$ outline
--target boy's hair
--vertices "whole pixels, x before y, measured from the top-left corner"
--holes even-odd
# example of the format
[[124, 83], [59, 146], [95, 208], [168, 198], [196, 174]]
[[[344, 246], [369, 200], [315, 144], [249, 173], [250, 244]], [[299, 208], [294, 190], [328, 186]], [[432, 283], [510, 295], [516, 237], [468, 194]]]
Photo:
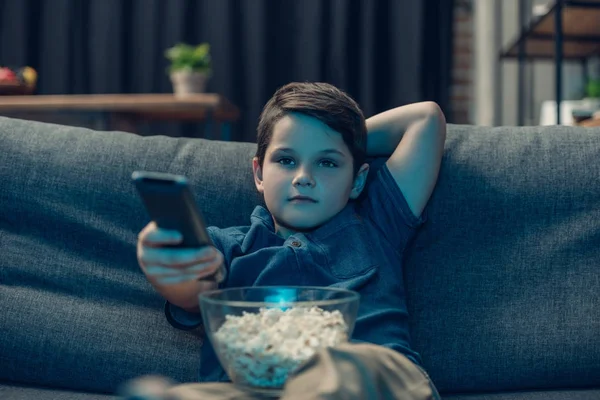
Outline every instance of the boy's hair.
[[257, 147], [256, 156], [261, 167], [263, 166], [266, 150], [271, 140], [275, 124], [282, 118], [292, 112], [299, 113], [315, 118], [341, 134], [353, 157], [354, 174], [356, 175], [366, 156], [366, 138], [367, 130], [364, 115], [356, 102], [346, 93], [330, 84], [317, 82], [312, 83], [308, 82], [302, 83], [295, 82], [286, 85], [278, 89], [264, 107], [259, 120], [257, 131]]

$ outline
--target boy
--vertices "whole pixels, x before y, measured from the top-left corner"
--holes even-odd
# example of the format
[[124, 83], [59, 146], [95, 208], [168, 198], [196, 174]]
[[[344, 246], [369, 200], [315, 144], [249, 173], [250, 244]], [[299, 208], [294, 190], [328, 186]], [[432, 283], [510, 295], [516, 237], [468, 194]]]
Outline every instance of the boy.
[[[373, 345], [351, 344], [341, 349], [356, 359], [355, 368], [362, 360], [372, 367], [378, 383], [390, 372], [388, 360], [392, 359], [408, 371], [421, 373], [419, 356], [410, 346], [402, 270], [402, 252], [425, 219], [423, 212], [437, 181], [445, 140], [445, 118], [438, 106], [431, 102], [418, 103], [392, 109], [365, 120], [359, 107], [349, 96], [333, 86], [323, 83], [291, 83], [279, 89], [264, 107], [258, 126], [257, 151], [252, 163], [256, 189], [264, 195], [266, 207], [257, 206], [252, 214], [250, 226], [221, 229], [210, 227], [209, 232], [216, 246], [202, 249], [171, 249], [163, 246], [181, 241], [179, 232], [160, 230], [151, 222], [141, 231], [138, 242], [138, 261], [151, 284], [167, 300], [165, 311], [170, 324], [182, 329], [190, 329], [200, 325], [198, 293], [216, 288], [216, 284], [201, 279], [214, 274], [223, 263], [229, 273], [222, 287], [277, 285], [336, 286], [361, 292], [361, 304], [352, 339]], [[228, 380], [210, 346], [204, 344], [201, 357], [200, 381], [211, 382]], [[326, 351], [320, 353], [312, 367], [300, 372], [299, 378], [318, 371], [327, 357], [336, 358]], [[370, 166], [365, 161], [366, 156], [389, 156], [387, 162], [368, 176]], [[373, 384], [364, 376], [354, 396], [370, 396], [363, 391]], [[387, 380], [385, 384], [398, 390], [401, 377]], [[235, 388], [223, 388], [233, 399]], [[333, 390], [346, 391], [343, 384]], [[407, 372], [407, 385], [413, 385]], [[346, 367], [344, 376], [352, 375]], [[367, 348], [367, 359], [361, 358]], [[304, 392], [302, 398], [311, 398]]]

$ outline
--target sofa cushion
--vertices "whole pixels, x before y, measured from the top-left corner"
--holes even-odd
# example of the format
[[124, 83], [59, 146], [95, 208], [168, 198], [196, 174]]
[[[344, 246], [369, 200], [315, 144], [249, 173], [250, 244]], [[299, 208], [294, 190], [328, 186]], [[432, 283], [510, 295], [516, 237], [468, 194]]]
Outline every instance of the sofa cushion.
[[443, 391], [473, 391], [477, 392], [600, 386], [600, 130], [571, 127], [501, 127], [497, 128], [450, 126], [439, 180], [429, 205], [429, 219], [417, 237], [407, 256], [405, 267], [409, 309], [411, 313], [413, 346], [422, 354], [424, 364], [436, 385]]
[[4, 310], [0, 315], [0, 379], [63, 388], [111, 393], [120, 382], [139, 375], [155, 373], [168, 376], [180, 382], [190, 382], [198, 379], [201, 338], [198, 331], [185, 332], [172, 329], [162, 313], [163, 301], [145, 279], [137, 264], [135, 246], [138, 233], [149, 220], [129, 178], [134, 170], [152, 170], [186, 174], [197, 192], [197, 199], [209, 224], [224, 226], [245, 223], [258, 199], [251, 178], [252, 145], [163, 137], [144, 137], [118, 132], [96, 132], [85, 129], [0, 118], [0, 254], [0, 296]]
[[0, 382], [0, 398], [8, 400], [58, 400], [116, 400], [120, 397], [110, 395], [83, 392], [79, 392], [59, 390], [48, 388], [30, 387], [20, 386], [9, 384], [4, 384]]
[[[183, 332], [171, 328], [162, 315], [162, 301], [143, 277], [135, 258], [136, 236], [148, 219], [129, 179], [132, 171], [140, 169], [179, 173], [188, 176], [209, 225], [226, 226], [245, 224], [255, 204], [262, 202], [253, 185], [250, 163], [256, 145], [159, 136], [143, 137], [121, 132], [96, 132], [84, 129], [0, 118], [0, 296], [5, 310], [0, 316], [0, 379], [78, 390], [112, 393], [118, 384], [137, 375], [156, 373], [187, 383], [197, 379], [201, 339], [198, 331]], [[405, 272], [414, 348], [421, 353], [426, 368], [441, 392], [468, 392], [589, 387], [600, 383], [600, 320], [597, 312], [600, 308], [598, 262], [600, 255], [600, 130], [576, 128], [479, 128], [450, 125], [439, 182], [428, 207], [429, 217], [406, 257]]]
[[548, 391], [514, 392], [482, 394], [458, 395], [447, 395], [443, 396], [443, 400], [595, 400], [600, 399], [600, 390], [557, 390], [555, 391]]

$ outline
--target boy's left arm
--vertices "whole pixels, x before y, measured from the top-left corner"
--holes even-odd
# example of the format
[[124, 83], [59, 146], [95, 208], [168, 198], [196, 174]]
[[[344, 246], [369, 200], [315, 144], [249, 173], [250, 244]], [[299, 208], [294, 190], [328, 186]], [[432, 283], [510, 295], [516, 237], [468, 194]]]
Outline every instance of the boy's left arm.
[[446, 135], [446, 122], [444, 114], [438, 105], [433, 102], [421, 102], [398, 107], [378, 114], [366, 120], [368, 133], [367, 138], [367, 156], [386, 156], [391, 155], [386, 164], [415, 216], [419, 217], [424, 209], [436, 184], [443, 154]]

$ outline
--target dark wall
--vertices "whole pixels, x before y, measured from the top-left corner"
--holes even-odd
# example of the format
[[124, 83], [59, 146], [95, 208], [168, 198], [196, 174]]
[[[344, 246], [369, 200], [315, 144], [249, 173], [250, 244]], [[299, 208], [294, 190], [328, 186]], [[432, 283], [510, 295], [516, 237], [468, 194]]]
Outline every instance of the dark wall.
[[[215, 72], [208, 86], [208, 91], [222, 93], [242, 110], [242, 116], [233, 133], [238, 140], [253, 141], [257, 119], [263, 105], [278, 87], [290, 81], [327, 81], [345, 90], [358, 101], [367, 117], [391, 107], [422, 100], [435, 100], [447, 111], [450, 76], [452, 0], [115, 0], [0, 0], [0, 65], [31, 65], [39, 71], [38, 94], [73, 93], [159, 93], [172, 91], [166, 71], [167, 61], [163, 55], [164, 49], [180, 41], [191, 43], [210, 42]], [[194, 127], [155, 127], [151, 129], [189, 133]]]

